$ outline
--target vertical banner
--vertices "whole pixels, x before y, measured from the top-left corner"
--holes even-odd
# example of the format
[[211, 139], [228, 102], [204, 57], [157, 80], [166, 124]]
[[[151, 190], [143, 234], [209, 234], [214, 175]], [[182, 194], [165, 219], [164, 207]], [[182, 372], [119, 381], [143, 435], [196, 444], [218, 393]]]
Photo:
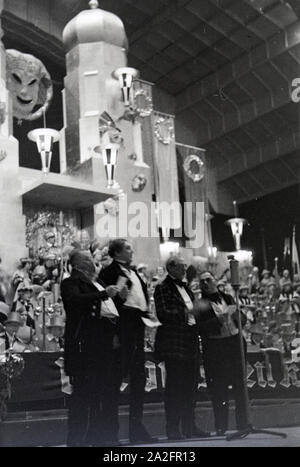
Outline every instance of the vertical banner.
[[204, 235], [200, 236], [205, 238], [201, 241], [200, 240], [194, 245], [192, 245], [195, 255], [206, 257], [208, 254], [208, 247], [212, 245], [210, 222], [207, 194], [207, 174], [205, 150], [200, 148], [184, 145], [177, 143], [176, 148], [180, 190], [180, 198], [181, 203], [184, 207], [184, 222], [185, 226], [184, 231], [188, 247], [189, 240], [195, 236], [195, 231], [199, 236], [199, 230], [203, 230]]
[[158, 224], [162, 229], [164, 237], [169, 237], [170, 229], [176, 230], [181, 228], [181, 211], [179, 195], [178, 174], [176, 156], [175, 136], [174, 127], [174, 116], [160, 113], [154, 112], [153, 116], [154, 122], [154, 173], [157, 202], [159, 203], [159, 219]]

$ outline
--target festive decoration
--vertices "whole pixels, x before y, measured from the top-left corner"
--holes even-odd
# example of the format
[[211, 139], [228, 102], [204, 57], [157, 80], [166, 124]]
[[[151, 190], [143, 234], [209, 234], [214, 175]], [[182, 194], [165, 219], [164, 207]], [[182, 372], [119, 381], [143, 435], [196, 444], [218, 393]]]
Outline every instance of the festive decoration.
[[134, 192], [142, 192], [145, 187], [147, 183], [147, 179], [145, 175], [143, 174], [137, 174], [133, 179], [131, 183], [131, 187]]
[[[203, 179], [204, 175], [204, 163], [199, 156], [195, 155], [189, 155], [185, 160], [183, 166], [185, 172], [189, 178], [193, 180], [194, 183], [199, 182]], [[196, 163], [198, 167], [198, 172], [193, 172], [191, 168], [193, 163]]]
[[44, 211], [32, 212], [26, 214], [26, 245], [29, 249], [31, 256], [35, 258], [43, 258], [47, 255], [49, 248], [46, 237], [50, 230], [55, 233], [58, 243], [59, 250], [73, 243], [78, 238], [78, 229], [74, 224], [74, 219], [73, 215], [64, 216], [65, 218], [61, 223], [61, 217], [59, 212], [53, 211], [50, 207], [48, 211], [46, 207]]
[[124, 114], [117, 120], [119, 121], [124, 120], [133, 123], [137, 122], [138, 119], [147, 117], [151, 115], [153, 111], [153, 101], [149, 87], [152, 83], [148, 83], [141, 80], [135, 80], [133, 83], [132, 99], [130, 105], [126, 108]]
[[103, 202], [103, 207], [104, 205], [105, 212], [112, 216], [116, 217], [119, 211], [118, 200], [115, 198], [108, 198], [107, 200]]
[[99, 127], [98, 125], [100, 140], [100, 146], [96, 146], [94, 149], [94, 152], [101, 154], [103, 150], [103, 146], [110, 144], [118, 144], [122, 147], [124, 143], [123, 138], [121, 135], [121, 130], [117, 127], [115, 122], [107, 112], [103, 112], [99, 118]]
[[[7, 74], [6, 78], [7, 82], [7, 87], [11, 93], [13, 100], [13, 116], [21, 120], [35, 120], [41, 117], [48, 108], [53, 96], [53, 88], [50, 75], [42, 62], [32, 55], [22, 53], [16, 50], [11, 49], [6, 51]], [[39, 106], [38, 110], [34, 110], [36, 106]]]
[[132, 84], [134, 79], [138, 78], [139, 73], [136, 69], [127, 67], [123, 67], [118, 69], [113, 72], [113, 77], [119, 80], [120, 86], [121, 88], [124, 105], [128, 108], [131, 102], [132, 86]]
[[134, 90], [134, 100], [133, 105], [136, 112], [142, 118], [150, 116], [153, 110], [153, 102], [151, 97], [146, 90], [142, 88], [137, 88], [139, 89]]
[[41, 157], [42, 165], [42, 171], [47, 174], [50, 170], [52, 154], [52, 149], [54, 142], [57, 142], [60, 138], [60, 133], [56, 130], [45, 128], [41, 128], [39, 129], [35, 129], [28, 133], [28, 138], [37, 144], [37, 147]]
[[154, 127], [154, 133], [157, 139], [162, 143], [166, 145], [169, 145], [173, 141], [175, 136], [174, 129], [174, 125], [172, 119], [171, 119], [167, 117], [159, 117], [156, 121]]
[[24, 360], [22, 356], [19, 354], [11, 352], [13, 351], [8, 350], [5, 354], [4, 360], [0, 362], [0, 371], [2, 374], [6, 376], [10, 379], [18, 376], [23, 372], [24, 368]]

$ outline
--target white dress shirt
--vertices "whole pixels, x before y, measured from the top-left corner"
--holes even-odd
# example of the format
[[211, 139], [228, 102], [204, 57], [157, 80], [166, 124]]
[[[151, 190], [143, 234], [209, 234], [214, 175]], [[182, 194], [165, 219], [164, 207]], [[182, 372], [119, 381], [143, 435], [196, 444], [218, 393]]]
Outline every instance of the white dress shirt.
[[[118, 317], [120, 315], [119, 314], [115, 305], [112, 299], [108, 298], [107, 300], [103, 300], [101, 303], [101, 317], [114, 318]], [[93, 281], [94, 286], [101, 292], [105, 291], [105, 288], [98, 283]]]
[[129, 270], [120, 265], [123, 271], [131, 282], [132, 286], [129, 291], [126, 301], [123, 305], [130, 307], [137, 308], [143, 311], [148, 311], [148, 306], [142, 286], [141, 282], [134, 270]]

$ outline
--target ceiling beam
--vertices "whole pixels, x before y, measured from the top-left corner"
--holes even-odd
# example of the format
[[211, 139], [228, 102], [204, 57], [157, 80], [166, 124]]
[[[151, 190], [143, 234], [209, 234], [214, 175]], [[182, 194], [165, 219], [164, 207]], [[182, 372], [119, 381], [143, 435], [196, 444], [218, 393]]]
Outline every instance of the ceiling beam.
[[2, 28], [4, 32], [4, 40], [6, 35], [14, 41], [17, 41], [26, 47], [41, 52], [41, 54], [47, 57], [55, 63], [65, 69], [65, 55], [62, 42], [57, 39], [53, 36], [43, 31], [32, 24], [4, 10], [1, 15]]
[[179, 113], [212, 94], [216, 93], [238, 79], [242, 79], [242, 77], [252, 71], [257, 67], [271, 60], [289, 50], [300, 43], [300, 21], [290, 26], [284, 31], [266, 41], [248, 53], [242, 55], [235, 61], [226, 65], [217, 71], [200, 80], [178, 95], [176, 99], [177, 103], [177, 113]]
[[[280, 144], [275, 140], [274, 142], [256, 146], [250, 151], [246, 153], [246, 159], [244, 156], [244, 162], [243, 166], [237, 167], [233, 164], [225, 164], [216, 168], [216, 178], [219, 183], [236, 176], [240, 175], [240, 174], [259, 166], [269, 161], [284, 157], [300, 149], [300, 143], [297, 130], [284, 134], [280, 140]], [[297, 179], [297, 174], [290, 173], [296, 177]], [[258, 152], [260, 156], [257, 156]]]
[[156, 27], [161, 25], [165, 23], [177, 15], [179, 11], [187, 5], [192, 0], [173, 0], [166, 5], [166, 6], [159, 10], [157, 14], [149, 20], [145, 21], [144, 24], [134, 31], [129, 37], [129, 42], [131, 46], [142, 38], [149, 33], [153, 31]]
[[[280, 183], [280, 184], [274, 182], [273, 186], [268, 188], [264, 188], [263, 190], [251, 193], [246, 196], [242, 197], [238, 198], [240, 197], [235, 196], [235, 200], [236, 200], [238, 204], [242, 204], [267, 195], [270, 194], [280, 191], [291, 186], [295, 185], [295, 180], [290, 180], [284, 183]], [[224, 189], [230, 193], [230, 187], [228, 186], [228, 182], [225, 182], [224, 185], [223, 189]], [[235, 179], [234, 178], [231, 182], [231, 183], [235, 183], [237, 184]]]

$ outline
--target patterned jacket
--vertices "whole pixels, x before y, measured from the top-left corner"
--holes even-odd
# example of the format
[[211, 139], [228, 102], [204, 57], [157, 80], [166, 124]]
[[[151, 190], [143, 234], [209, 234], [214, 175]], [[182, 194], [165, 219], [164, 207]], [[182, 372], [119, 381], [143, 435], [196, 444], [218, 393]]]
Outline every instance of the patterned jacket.
[[[175, 283], [171, 277], [167, 276], [163, 282], [156, 286], [154, 296], [156, 311], [159, 321], [163, 324], [158, 329], [156, 336], [155, 349], [155, 356], [157, 360], [165, 360], [166, 358], [187, 359], [195, 358], [199, 352], [199, 331], [198, 324], [191, 326], [188, 325], [188, 317], [185, 303], [177, 288]], [[194, 295], [186, 285], [184, 287], [193, 302], [194, 300]]]

